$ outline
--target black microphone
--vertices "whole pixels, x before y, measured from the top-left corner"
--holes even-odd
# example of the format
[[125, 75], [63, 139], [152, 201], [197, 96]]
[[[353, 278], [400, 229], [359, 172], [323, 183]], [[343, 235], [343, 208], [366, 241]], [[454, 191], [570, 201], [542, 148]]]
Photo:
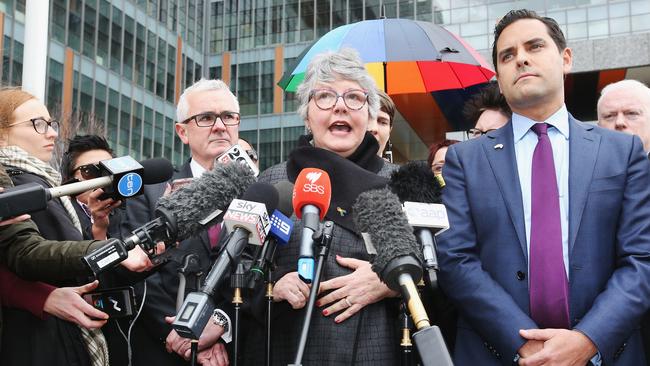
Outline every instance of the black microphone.
[[436, 243], [435, 236], [449, 228], [449, 224], [445, 207], [441, 203], [441, 188], [438, 181], [428, 165], [422, 162], [414, 161], [403, 165], [391, 175], [389, 186], [403, 204], [405, 214], [421, 245], [424, 259], [425, 280], [433, 290], [437, 289], [437, 272], [439, 268], [436, 251]]
[[416, 241], [402, 210], [398, 197], [388, 189], [366, 191], [359, 195], [353, 207], [353, 219], [357, 228], [362, 232], [368, 234], [377, 252], [372, 264], [372, 269], [388, 287], [396, 291], [400, 291], [418, 331], [413, 337], [424, 365], [453, 365], [440, 331], [436, 325], [432, 327], [415, 285], [422, 277], [421, 254]]
[[[99, 273], [121, 262], [127, 257], [126, 253], [137, 245], [141, 246], [144, 250], [150, 253], [155, 250], [155, 244], [162, 241], [168, 246], [172, 246], [177, 242], [188, 238], [194, 235], [216, 219], [218, 215], [205, 222], [206, 217], [227, 207], [233, 199], [241, 196], [244, 192], [255, 180], [252, 171], [245, 166], [237, 163], [229, 164], [216, 164], [211, 171], [206, 171], [201, 177], [196, 179], [167, 196], [159, 198], [155, 214], [157, 218], [132, 231], [133, 235], [125, 238], [123, 242], [113, 242], [85, 256], [84, 260], [94, 273]], [[154, 257], [152, 261], [156, 264], [165, 259]]]
[[257, 282], [263, 278], [270, 265], [272, 265], [278, 243], [287, 244], [293, 229], [293, 221], [289, 218], [293, 215], [292, 194], [294, 185], [288, 181], [280, 181], [274, 185], [279, 197], [278, 207], [273, 213], [270, 218], [271, 226], [267, 240], [267, 242], [256, 255], [251, 270], [254, 282]]
[[167, 245], [174, 245], [177, 241], [181, 241], [193, 236], [216, 221], [219, 216], [235, 198], [241, 197], [256, 179], [250, 169], [244, 165], [237, 163], [229, 163], [227, 164], [215, 164], [213, 169], [168, 195], [160, 198], [155, 211], [156, 219], [133, 231], [133, 235], [124, 240], [127, 245], [140, 245], [147, 249], [152, 249], [157, 242], [163, 241]]
[[49, 200], [65, 196], [73, 196], [97, 188], [104, 188], [105, 194], [116, 199], [128, 198], [142, 193], [144, 184], [153, 184], [163, 182], [171, 178], [174, 169], [168, 160], [161, 158], [149, 159], [139, 163], [129, 156], [125, 156], [98, 162], [103, 176], [88, 180], [50, 188], [46, 188], [37, 183], [29, 183], [8, 189], [0, 194], [0, 219], [38, 211], [45, 209]]
[[408, 305], [417, 327], [430, 325], [429, 321], [415, 286], [422, 276], [421, 259], [421, 253], [418, 249], [417, 241], [404, 215], [398, 197], [388, 189], [366, 191], [359, 195], [353, 206], [353, 221], [360, 232], [367, 233], [377, 252], [372, 264], [372, 269], [388, 287], [396, 291], [401, 291], [405, 301]]
[[172, 326], [178, 334], [185, 338], [198, 339], [214, 309], [214, 303], [211, 296], [216, 288], [222, 283], [227, 272], [236, 265], [244, 249], [248, 244], [261, 245], [265, 241], [270, 225], [268, 212], [276, 209], [278, 202], [278, 194], [274, 187], [268, 184], [258, 182], [249, 187], [242, 200], [233, 200], [223, 218], [224, 222], [230, 233], [229, 237], [207, 276], [200, 292], [193, 292], [188, 295]]

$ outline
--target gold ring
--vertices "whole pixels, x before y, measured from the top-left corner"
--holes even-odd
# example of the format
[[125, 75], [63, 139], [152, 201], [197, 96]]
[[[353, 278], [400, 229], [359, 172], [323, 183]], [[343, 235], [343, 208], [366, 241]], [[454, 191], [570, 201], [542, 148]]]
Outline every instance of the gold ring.
[[352, 305], [352, 304], [348, 299], [348, 297], [345, 297], [344, 300], [348, 306], [349, 307], [353, 306]]

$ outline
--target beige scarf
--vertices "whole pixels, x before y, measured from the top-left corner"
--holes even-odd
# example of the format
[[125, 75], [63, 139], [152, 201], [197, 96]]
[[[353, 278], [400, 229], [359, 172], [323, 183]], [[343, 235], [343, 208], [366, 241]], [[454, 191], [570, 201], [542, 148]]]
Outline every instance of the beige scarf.
[[[43, 161], [29, 154], [21, 148], [17, 146], [9, 146], [0, 149], [0, 163], [6, 166], [12, 166], [20, 169], [43, 177], [53, 187], [59, 186], [61, 182], [61, 177], [59, 172]], [[79, 219], [69, 197], [64, 196], [59, 198], [61, 201], [75, 227], [81, 234], [82, 230]]]

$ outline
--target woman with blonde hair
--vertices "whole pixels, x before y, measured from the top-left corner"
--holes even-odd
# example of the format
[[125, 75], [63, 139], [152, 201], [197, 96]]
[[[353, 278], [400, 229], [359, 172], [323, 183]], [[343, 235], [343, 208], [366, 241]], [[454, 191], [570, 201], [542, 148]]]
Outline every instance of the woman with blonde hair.
[[[5, 168], [16, 186], [29, 183], [36, 183], [46, 188], [57, 187], [61, 182], [60, 173], [48, 164], [52, 158], [59, 129], [59, 122], [51, 118], [46, 106], [32, 95], [22, 90], [13, 88], [0, 90], [0, 162]], [[8, 365], [38, 365], [42, 364], [107, 366], [109, 361], [106, 341], [100, 329], [90, 329], [53, 317], [43, 321], [24, 311], [7, 308], [4, 312], [2, 348], [0, 363]], [[68, 196], [49, 200], [45, 210], [30, 214], [43, 237], [52, 240], [82, 240], [81, 225]], [[71, 278], [69, 282], [55, 284], [60, 286], [76, 284], [76, 280]]]

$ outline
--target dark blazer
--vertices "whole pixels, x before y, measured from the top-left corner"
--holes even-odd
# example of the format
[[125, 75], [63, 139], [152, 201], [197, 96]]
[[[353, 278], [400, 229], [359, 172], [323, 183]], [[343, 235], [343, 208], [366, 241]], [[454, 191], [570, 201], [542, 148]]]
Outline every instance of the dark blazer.
[[[639, 331], [639, 320], [650, 304], [650, 182], [649, 165], [639, 138], [580, 123], [570, 116], [569, 161], [569, 240], [570, 317], [573, 328], [586, 334], [596, 345], [606, 365], [642, 365], [644, 360]], [[439, 236], [440, 284], [460, 309], [455, 356], [455, 365], [510, 365], [518, 350], [526, 341], [518, 333], [519, 329], [538, 328], [529, 315], [529, 298], [527, 274], [527, 251], [522, 201], [515, 156], [511, 122], [479, 139], [451, 146], [447, 153], [444, 173], [446, 184], [443, 193], [443, 201], [448, 210], [450, 229]]]
[[[165, 321], [165, 316], [174, 316], [176, 312], [176, 301], [179, 282], [178, 269], [185, 255], [193, 253], [198, 255], [202, 274], [197, 281], [188, 281], [186, 287], [186, 294], [197, 290], [196, 283], [201, 284], [204, 277], [211, 267], [213, 254], [206, 231], [202, 231], [198, 236], [182, 241], [177, 248], [170, 249], [171, 260], [146, 280], [146, 299], [141, 316], [142, 320], [138, 321], [136, 328], [141, 328], [146, 334], [143, 348], [133, 348], [134, 365], [166, 365], [185, 364], [184, 360], [174, 354], [167, 354], [164, 343], [166, 338], [172, 329]], [[125, 218], [122, 225], [122, 235], [126, 236], [134, 229], [154, 219], [154, 213], [158, 199], [163, 195], [167, 183], [145, 186], [143, 195], [126, 201]], [[171, 180], [192, 177], [190, 165], [187, 161], [174, 175]]]

